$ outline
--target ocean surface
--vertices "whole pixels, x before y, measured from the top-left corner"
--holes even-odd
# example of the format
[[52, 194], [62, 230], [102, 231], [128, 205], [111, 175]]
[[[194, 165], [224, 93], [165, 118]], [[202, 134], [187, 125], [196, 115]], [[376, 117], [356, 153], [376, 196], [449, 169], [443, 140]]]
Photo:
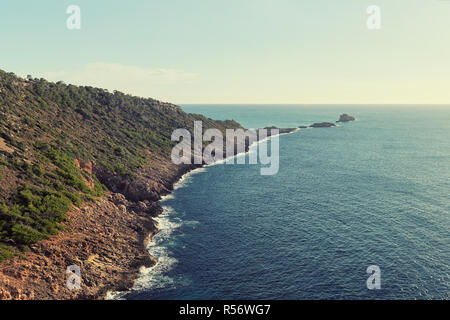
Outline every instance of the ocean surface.
[[[259, 128], [267, 126], [296, 127], [323, 121], [335, 122], [341, 113], [348, 113], [356, 117], [357, 121], [330, 128], [303, 129], [291, 134], [280, 136], [280, 165], [278, 175], [260, 176], [260, 165], [233, 165], [219, 164], [199, 169], [186, 176], [176, 186], [175, 191], [160, 202], [165, 212], [158, 220], [161, 231], [147, 249], [160, 260], [155, 267], [143, 270], [140, 278], [132, 290], [117, 297], [127, 299], [450, 299], [450, 107], [424, 106], [391, 106], [211, 105], [185, 105], [183, 110], [193, 113], [200, 113], [215, 119], [235, 119], [247, 128]], [[368, 290], [366, 268], [375, 264], [381, 268], [381, 290]]]

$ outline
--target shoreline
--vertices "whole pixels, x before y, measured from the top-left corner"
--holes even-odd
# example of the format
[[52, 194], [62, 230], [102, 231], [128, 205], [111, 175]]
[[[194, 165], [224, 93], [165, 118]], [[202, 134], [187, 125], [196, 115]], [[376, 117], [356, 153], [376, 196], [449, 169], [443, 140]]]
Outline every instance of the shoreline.
[[[189, 175], [195, 174], [198, 170], [223, 163], [232, 158], [243, 156], [254, 151], [253, 147], [276, 136], [292, 134], [304, 128], [281, 128], [278, 134], [268, 136], [249, 145], [246, 138], [245, 151], [233, 155], [210, 164], [191, 164], [175, 165], [165, 156], [159, 154], [151, 155], [148, 160], [148, 164], [138, 172], [136, 180], [130, 180], [125, 177], [110, 175], [99, 167], [94, 167], [95, 173], [110, 190], [104, 197], [99, 198], [94, 202], [87, 202], [81, 207], [74, 207], [67, 215], [68, 219], [65, 225], [65, 230], [54, 236], [30, 246], [30, 250], [21, 257], [16, 257], [0, 264], [0, 299], [45, 300], [85, 300], [114, 299], [131, 291], [142, 275], [142, 269], [152, 270], [159, 262], [149, 251], [149, 245], [160, 232], [157, 219], [164, 213], [160, 203], [172, 194]], [[66, 285], [67, 277], [66, 268], [75, 264], [81, 268], [82, 285], [80, 290], [69, 290]]]
[[[173, 192], [179, 188], [181, 183], [188, 177], [196, 173], [196, 171], [209, 167], [225, 163], [224, 161], [248, 154], [252, 151], [251, 148], [265, 141], [269, 141], [272, 137], [292, 134], [302, 129], [298, 128], [289, 128], [287, 129], [280, 129], [288, 132], [281, 132], [277, 135], [273, 135], [268, 136], [263, 139], [255, 141], [251, 145], [246, 145], [246, 149], [244, 152], [238, 153], [232, 156], [215, 162], [211, 164], [206, 164], [198, 165], [195, 167], [190, 168], [172, 183], [171, 190], [167, 194], [161, 195], [159, 200], [156, 201], [156, 205], [162, 210], [158, 214], [152, 218], [158, 218], [164, 214], [163, 208], [161, 207], [160, 202], [171, 196]], [[141, 265], [137, 271], [137, 275], [133, 282], [132, 286], [126, 290], [122, 291], [111, 290], [106, 292], [102, 298], [105, 300], [119, 300], [128, 293], [135, 287], [136, 283], [143, 275], [143, 268], [147, 268], [149, 273], [156, 267], [159, 261], [155, 257], [150, 254], [148, 249], [149, 245], [159, 233], [158, 224], [156, 220], [155, 230], [146, 236], [144, 243], [145, 250], [151, 260], [155, 262], [152, 266]]]

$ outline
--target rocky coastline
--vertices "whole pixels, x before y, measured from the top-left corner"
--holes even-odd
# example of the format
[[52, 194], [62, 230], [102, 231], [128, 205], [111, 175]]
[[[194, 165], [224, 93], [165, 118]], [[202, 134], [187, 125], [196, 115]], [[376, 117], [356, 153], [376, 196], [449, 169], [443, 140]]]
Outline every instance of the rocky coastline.
[[[109, 190], [104, 197], [98, 197], [96, 201], [88, 202], [79, 208], [74, 206], [67, 216], [67, 221], [64, 226], [64, 230], [46, 240], [30, 245], [28, 252], [0, 264], [0, 299], [45, 300], [104, 299], [108, 291], [125, 291], [131, 288], [139, 276], [141, 267], [150, 267], [158, 262], [147, 252], [147, 245], [158, 232], [157, 223], [153, 218], [162, 213], [162, 208], [158, 205], [158, 201], [173, 190], [174, 184], [186, 173], [204, 165], [175, 165], [166, 157], [159, 155], [151, 155], [148, 164], [139, 171], [135, 180], [125, 176], [111, 175], [105, 170], [93, 163], [83, 163], [75, 159], [76, 165], [81, 169], [96, 175]], [[77, 290], [69, 290], [66, 284], [68, 277], [67, 266], [77, 265], [81, 272], [81, 288]], [[264, 129], [280, 129], [279, 135], [291, 133], [306, 127], [292, 128], [277, 128], [273, 126]], [[331, 127], [336, 125], [330, 123], [318, 123], [308, 127]], [[245, 153], [250, 146], [246, 138]], [[269, 130], [267, 136], [272, 134]]]
[[[156, 222], [152, 219], [163, 211], [156, 201], [162, 196], [169, 193], [178, 179], [196, 166], [176, 166], [163, 159], [153, 159], [153, 164], [142, 169], [137, 180], [131, 183], [125, 180], [111, 179], [111, 183], [118, 183], [115, 187], [118, 192], [111, 192], [93, 202], [88, 202], [80, 208], [74, 207], [67, 215], [68, 220], [63, 231], [47, 240], [31, 245], [29, 250], [21, 257], [16, 257], [0, 264], [0, 299], [43, 300], [103, 299], [108, 291], [122, 291], [131, 287], [138, 276], [141, 266], [150, 267], [157, 261], [146, 252], [147, 244], [158, 231]], [[81, 290], [69, 290], [66, 285], [68, 274], [66, 273], [67, 267], [73, 265], [79, 266], [81, 271]], [[152, 200], [139, 200], [147, 197]]]
[[[152, 155], [148, 165], [142, 168], [134, 180], [122, 176], [112, 175], [93, 164], [76, 163], [84, 170], [91, 170], [109, 189], [109, 193], [93, 202], [86, 203], [80, 208], [74, 207], [67, 215], [68, 220], [65, 224], [65, 230], [47, 240], [31, 245], [29, 251], [20, 256], [0, 264], [0, 300], [85, 300], [104, 299], [109, 291], [125, 291], [131, 288], [139, 276], [141, 267], [151, 267], [158, 261], [147, 252], [147, 245], [158, 232], [157, 223], [153, 218], [162, 213], [162, 208], [158, 205], [158, 201], [173, 190], [174, 184], [181, 179], [183, 175], [204, 165], [175, 165], [166, 157]], [[73, 265], [79, 266], [81, 271], [81, 287], [78, 291], [68, 289], [66, 283], [68, 276], [67, 267]], [[279, 129], [279, 135], [288, 134], [307, 127], [291, 128], [279, 128], [272, 126], [267, 129]], [[319, 123], [308, 127], [331, 127], [335, 124]], [[251, 147], [246, 140], [245, 153]], [[266, 136], [271, 137], [270, 130]]]
[[[147, 244], [158, 232], [157, 223], [152, 219], [162, 213], [162, 209], [157, 202], [172, 191], [175, 183], [185, 174], [203, 165], [176, 165], [166, 158], [154, 156], [148, 165], [141, 170], [135, 180], [117, 176], [109, 176], [107, 172], [94, 165], [88, 166], [110, 190], [105, 197], [98, 198], [97, 201], [85, 203], [81, 208], [74, 207], [67, 215], [68, 220], [65, 224], [65, 230], [50, 238], [30, 246], [30, 250], [21, 257], [16, 257], [0, 264], [0, 300], [85, 300], [104, 299], [108, 291], [124, 291], [130, 289], [139, 275], [141, 267], [151, 267], [158, 261], [147, 252]], [[67, 267], [73, 265], [80, 266], [82, 287], [78, 290], [69, 290], [65, 284], [70, 274], [66, 273]], [[296, 128], [279, 129], [280, 134], [287, 134], [299, 130]], [[249, 150], [248, 140], [246, 141], [245, 152]]]
[[[139, 275], [141, 267], [150, 267], [158, 262], [147, 252], [147, 245], [158, 232], [157, 224], [153, 218], [162, 213], [162, 208], [158, 205], [158, 201], [173, 190], [174, 184], [186, 173], [204, 165], [175, 165], [166, 156], [150, 155], [149, 163], [139, 171], [135, 180], [125, 176], [109, 175], [107, 171], [92, 163], [83, 163], [75, 159], [76, 165], [81, 169], [94, 173], [109, 190], [104, 197], [98, 197], [96, 201], [88, 202], [79, 208], [75, 207], [67, 214], [67, 221], [64, 226], [64, 230], [46, 240], [30, 245], [28, 252], [0, 264], [0, 300], [49, 300], [104, 299], [108, 291], [125, 291], [131, 288]], [[71, 274], [67, 274], [67, 266], [77, 265], [81, 272], [81, 288], [77, 290], [68, 290], [66, 281]], [[279, 135], [291, 133], [306, 127], [292, 128], [277, 128], [273, 126], [264, 129], [280, 129]], [[309, 126], [319, 128], [336, 126], [331, 123], [320, 123]], [[246, 139], [245, 152], [251, 147]], [[272, 134], [269, 130], [267, 136]]]

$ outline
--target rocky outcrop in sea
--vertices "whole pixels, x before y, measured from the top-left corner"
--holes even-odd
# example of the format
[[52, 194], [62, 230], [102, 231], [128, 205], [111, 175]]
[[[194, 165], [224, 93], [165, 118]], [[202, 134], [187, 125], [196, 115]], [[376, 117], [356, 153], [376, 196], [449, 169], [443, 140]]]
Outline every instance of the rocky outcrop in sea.
[[328, 122], [323, 122], [319, 123], [315, 123], [310, 126], [310, 127], [315, 128], [322, 128], [335, 127], [336, 125], [332, 123]]
[[345, 114], [340, 115], [340, 117], [338, 121], [335, 122], [346, 122], [355, 121], [355, 118], [354, 117], [344, 113]]

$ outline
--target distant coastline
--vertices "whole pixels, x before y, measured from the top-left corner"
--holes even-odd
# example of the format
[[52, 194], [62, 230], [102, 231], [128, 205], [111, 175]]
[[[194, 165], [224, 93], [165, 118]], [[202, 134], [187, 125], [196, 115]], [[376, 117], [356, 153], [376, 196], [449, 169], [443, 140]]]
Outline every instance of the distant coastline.
[[[165, 194], [161, 196], [157, 203], [158, 207], [161, 208], [159, 202], [162, 201], [172, 193], [182, 181], [192, 174], [195, 174], [196, 171], [204, 168], [217, 165], [223, 163], [228, 159], [233, 158], [244, 155], [250, 152], [252, 147], [260, 143], [270, 139], [274, 137], [269, 135], [263, 139], [259, 139], [251, 144], [249, 145], [247, 144], [244, 152], [235, 154], [231, 157], [215, 162], [211, 164], [204, 164], [196, 166], [191, 166], [188, 170], [183, 173], [172, 183], [170, 192]], [[310, 126], [301, 126], [294, 128], [286, 128], [266, 127], [266, 129], [273, 128], [279, 129], [279, 134], [275, 135], [278, 136], [292, 134], [304, 128], [313, 128], [314, 124]], [[131, 290], [134, 285], [125, 290], [118, 291], [112, 290], [108, 291], [103, 298], [108, 299], [119, 299], [130, 290]], [[148, 235], [145, 245], [146, 249], [149, 242], [153, 241], [154, 236], [156, 236], [159, 231], [156, 226], [154, 231]], [[145, 267], [149, 268], [149, 267], [150, 266], [143, 265], [136, 269], [136, 281], [141, 275], [140, 268]], [[152, 268], [158, 263], [154, 257], [150, 257], [154, 263], [150, 268]], [[162, 213], [162, 209], [158, 211], [160, 215]]]

